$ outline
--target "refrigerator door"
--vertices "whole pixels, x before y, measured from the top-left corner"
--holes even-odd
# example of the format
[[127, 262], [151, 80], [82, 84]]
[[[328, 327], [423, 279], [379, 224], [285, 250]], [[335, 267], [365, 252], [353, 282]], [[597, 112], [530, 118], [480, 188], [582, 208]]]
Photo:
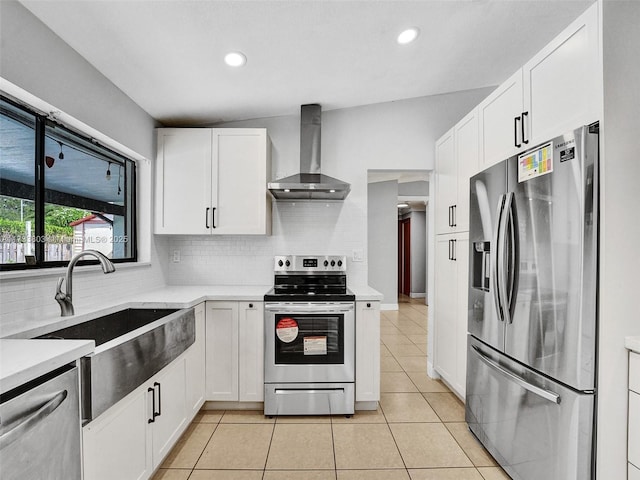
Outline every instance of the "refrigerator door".
[[499, 222], [503, 218], [507, 177], [506, 162], [501, 162], [472, 177], [470, 181], [470, 216], [469, 259], [470, 263], [469, 276], [469, 308], [468, 331], [485, 342], [499, 349], [504, 349], [504, 322], [500, 307], [501, 303], [498, 294], [498, 276], [496, 275], [498, 251], [496, 245], [501, 237], [503, 223]]
[[469, 336], [466, 411], [466, 420], [471, 430], [512, 478], [518, 480], [583, 480], [592, 478], [592, 443], [594, 395], [577, 392], [538, 374], [501, 354]]
[[[511, 305], [512, 317], [507, 319], [504, 352], [513, 358], [545, 374], [578, 390], [591, 390], [595, 388], [597, 227], [597, 134], [589, 134], [589, 127], [585, 127], [508, 160], [509, 191], [513, 192], [512, 214], [508, 215], [505, 239], [508, 251], [510, 241], [516, 249], [504, 258], [506, 269], [503, 273], [507, 286], [503, 295]], [[538, 172], [531, 172], [537, 166]]]

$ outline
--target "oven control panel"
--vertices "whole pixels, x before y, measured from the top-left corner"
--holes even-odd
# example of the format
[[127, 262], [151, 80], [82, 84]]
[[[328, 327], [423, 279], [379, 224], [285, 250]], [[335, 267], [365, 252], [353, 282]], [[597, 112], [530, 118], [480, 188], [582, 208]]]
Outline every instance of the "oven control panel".
[[326, 272], [330, 271], [341, 272], [346, 272], [347, 261], [346, 256], [334, 255], [319, 256], [315, 255], [287, 255], [285, 256], [275, 256], [274, 263], [274, 272]]

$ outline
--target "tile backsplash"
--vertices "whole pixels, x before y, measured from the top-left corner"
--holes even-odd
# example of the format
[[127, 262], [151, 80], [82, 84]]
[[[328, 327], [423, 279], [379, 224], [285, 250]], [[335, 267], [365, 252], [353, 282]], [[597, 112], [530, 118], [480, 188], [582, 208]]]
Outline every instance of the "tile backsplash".
[[[366, 262], [352, 262], [353, 249], [365, 250], [362, 240], [362, 232], [366, 230], [366, 212], [362, 212], [357, 204], [344, 202], [279, 202], [273, 206], [272, 236], [177, 236], [169, 238], [167, 275], [169, 284], [182, 285], [267, 285], [273, 283], [273, 256], [287, 254], [333, 254], [346, 255], [348, 260], [348, 281], [350, 285], [367, 285]], [[175, 251], [179, 252], [180, 262], [173, 262]]]

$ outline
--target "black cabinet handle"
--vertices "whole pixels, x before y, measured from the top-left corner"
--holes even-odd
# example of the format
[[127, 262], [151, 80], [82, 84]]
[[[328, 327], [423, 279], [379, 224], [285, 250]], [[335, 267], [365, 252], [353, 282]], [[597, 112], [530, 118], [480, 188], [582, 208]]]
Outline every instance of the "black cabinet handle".
[[208, 229], [210, 228], [209, 223], [209, 212], [210, 208], [208, 207], [207, 206], [205, 216], [205, 220], [206, 228]]
[[524, 144], [528, 144], [529, 142], [529, 140], [525, 138], [525, 129], [526, 131], [525, 124], [525, 117], [528, 117], [528, 112], [524, 112], [522, 113], [521, 130], [521, 134], [522, 141]]
[[157, 385], [158, 389], [158, 408], [157, 415], [154, 411], [154, 417], [156, 416], [160, 416], [161, 414], [161, 384], [157, 382], [154, 382], [154, 390]]
[[452, 240], [452, 252], [453, 250], [452, 259], [453, 261], [457, 261], [457, 256], [456, 252], [457, 240], [453, 239], [455, 240]]
[[453, 205], [452, 208], [452, 227], [456, 227], [457, 225], [457, 205]]
[[518, 122], [522, 119], [520, 118], [522, 117], [518, 116], [514, 118], [514, 137], [515, 147], [519, 148], [522, 146], [519, 142], [518, 144]]
[[251, 303], [249, 303], [249, 308], [253, 308], [253, 304]]
[[155, 407], [155, 388], [149, 387], [147, 391], [152, 393], [152, 418], [148, 419], [148, 423], [154, 423], [155, 421], [156, 414]]
[[448, 240], [448, 260], [452, 260], [452, 240]]
[[367, 308], [371, 308], [371, 303], [368, 303], [366, 304]]
[[216, 229], [215, 220], [215, 215], [216, 207], [213, 207], [212, 212], [212, 228]]

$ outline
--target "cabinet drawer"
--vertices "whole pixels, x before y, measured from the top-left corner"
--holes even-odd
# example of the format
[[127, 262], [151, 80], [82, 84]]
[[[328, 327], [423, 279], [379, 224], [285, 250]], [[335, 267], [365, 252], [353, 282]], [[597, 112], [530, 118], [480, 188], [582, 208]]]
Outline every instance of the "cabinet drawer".
[[640, 466], [640, 394], [633, 392], [629, 392], [629, 407], [628, 448], [628, 461], [636, 466]]
[[629, 357], [629, 389], [635, 392], [640, 394], [640, 354], [632, 352], [630, 352]]

